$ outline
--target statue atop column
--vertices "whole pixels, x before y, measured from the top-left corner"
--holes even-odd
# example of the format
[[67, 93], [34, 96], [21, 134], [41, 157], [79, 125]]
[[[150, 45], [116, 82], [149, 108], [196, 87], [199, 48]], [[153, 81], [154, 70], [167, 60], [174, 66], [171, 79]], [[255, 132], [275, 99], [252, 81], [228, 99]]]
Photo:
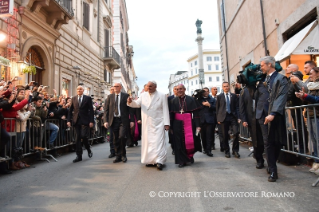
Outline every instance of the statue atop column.
[[195, 24], [197, 28], [197, 34], [201, 34], [202, 33], [201, 24], [204, 23], [200, 20], [198, 18]]

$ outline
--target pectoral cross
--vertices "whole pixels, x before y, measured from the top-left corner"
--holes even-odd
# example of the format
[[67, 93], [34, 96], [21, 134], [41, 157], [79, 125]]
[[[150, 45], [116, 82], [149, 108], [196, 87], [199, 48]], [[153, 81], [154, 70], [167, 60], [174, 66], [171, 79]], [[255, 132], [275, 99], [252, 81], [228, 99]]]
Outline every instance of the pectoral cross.
[[180, 114], [184, 114], [182, 113], [184, 112], [182, 108], [180, 111]]

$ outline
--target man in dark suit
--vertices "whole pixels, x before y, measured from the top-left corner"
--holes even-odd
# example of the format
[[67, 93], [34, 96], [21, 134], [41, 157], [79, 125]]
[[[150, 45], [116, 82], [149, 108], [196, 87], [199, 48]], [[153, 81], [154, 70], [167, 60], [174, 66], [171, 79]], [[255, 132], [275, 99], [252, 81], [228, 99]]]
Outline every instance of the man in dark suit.
[[228, 82], [223, 82], [222, 87], [222, 88], [224, 92], [218, 95], [217, 100], [216, 107], [217, 121], [219, 125], [220, 123], [223, 136], [223, 145], [225, 152], [225, 156], [226, 158], [230, 158], [229, 138], [229, 134], [228, 132], [231, 127], [232, 131], [234, 137], [232, 149], [232, 153], [236, 158], [240, 158], [239, 151], [239, 138], [238, 125], [239, 109], [238, 98], [236, 94], [232, 93], [229, 92], [230, 88]]
[[201, 131], [202, 147], [203, 145], [204, 152], [207, 156], [212, 157], [214, 156], [211, 152], [211, 148], [213, 143], [213, 139], [215, 130], [216, 108], [216, 100], [209, 95], [209, 89], [206, 87], [202, 89], [206, 92], [201, 96], [203, 97], [198, 99], [199, 103], [203, 106], [202, 107], [199, 113], [200, 113]]
[[261, 80], [257, 86], [255, 97], [256, 101], [256, 118], [260, 126], [262, 133], [268, 167], [267, 171], [268, 171], [270, 175], [268, 178], [268, 182], [275, 182], [278, 178], [276, 162], [279, 156], [280, 151], [282, 145], [286, 145], [287, 139], [286, 135], [285, 112], [285, 107], [287, 99], [287, 94], [289, 87], [287, 78], [283, 75], [278, 73], [275, 68], [275, 57], [267, 56], [260, 59], [261, 62], [260, 65], [262, 72], [267, 75], [263, 83]]
[[264, 153], [264, 145], [261, 130], [259, 126], [259, 124], [257, 124], [255, 112], [256, 112], [255, 107], [255, 101], [254, 97], [256, 89], [256, 83], [252, 84], [247, 83], [247, 84], [242, 90], [239, 97], [239, 113], [240, 117], [243, 127], [247, 127], [250, 134], [253, 145], [254, 150], [253, 153], [257, 163], [256, 168], [261, 170], [264, 166], [263, 151]]
[[104, 127], [106, 128], [111, 127], [114, 134], [114, 146], [116, 158], [112, 163], [122, 162], [120, 161], [127, 162], [126, 151], [126, 142], [127, 134], [129, 129], [134, 126], [134, 115], [131, 110], [127, 105], [127, 101], [129, 94], [121, 92], [122, 87], [120, 83], [114, 83], [114, 94], [109, 95], [105, 102], [105, 106], [104, 119], [105, 120]]
[[[224, 149], [222, 141], [223, 141], [222, 133], [221, 133], [222, 131], [220, 125], [221, 124], [217, 124], [216, 109], [215, 112], [215, 123], [213, 125], [213, 135], [212, 146], [212, 150], [215, 150], [215, 129], [217, 125], [218, 130], [218, 134], [220, 145], [220, 151], [223, 152], [224, 152]], [[212, 87], [211, 90], [212, 96], [216, 101], [217, 103], [217, 94], [218, 90], [217, 87]]]
[[[178, 86], [176, 86], [178, 85], [174, 86], [173, 90], [174, 94], [170, 96], [168, 96], [168, 100], [169, 112], [171, 107], [170, 103], [171, 105], [171, 100], [175, 98], [176, 97], [177, 97]], [[172, 130], [170, 130], [169, 135], [169, 142], [171, 145], [172, 151], [172, 155], [176, 154], [174, 152], [174, 144], [173, 139], [174, 137], [172, 133]]]
[[90, 130], [93, 126], [94, 120], [94, 114], [92, 100], [90, 96], [83, 95], [84, 89], [82, 86], [77, 86], [77, 96], [72, 97], [71, 104], [68, 114], [68, 120], [67, 124], [69, 128], [71, 125], [71, 116], [73, 116], [72, 119], [73, 125], [76, 131], [76, 151], [77, 157], [73, 161], [74, 163], [82, 161], [82, 156], [83, 152], [82, 148], [81, 139], [83, 140], [84, 145], [88, 152], [88, 156], [91, 158], [93, 156], [93, 152], [91, 150], [89, 145], [88, 140], [90, 134]]

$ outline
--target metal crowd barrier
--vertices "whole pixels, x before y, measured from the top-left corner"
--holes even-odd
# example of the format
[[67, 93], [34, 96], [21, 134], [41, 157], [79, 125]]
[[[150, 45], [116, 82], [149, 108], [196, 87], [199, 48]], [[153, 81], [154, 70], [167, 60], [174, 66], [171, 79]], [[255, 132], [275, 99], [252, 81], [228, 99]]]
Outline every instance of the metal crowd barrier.
[[[287, 115], [286, 119], [287, 139], [288, 143], [286, 147], [284, 147], [281, 151], [297, 155], [303, 157], [311, 158], [315, 160], [319, 160], [318, 154], [319, 148], [318, 146], [319, 142], [319, 115], [310, 116], [309, 112], [313, 114], [319, 113], [319, 104], [309, 104], [311, 105], [306, 105], [291, 107], [286, 107], [286, 115]], [[316, 186], [319, 182], [319, 178], [311, 185]]]
[[[16, 151], [19, 150], [20, 157], [27, 156], [33, 154], [38, 154], [38, 160], [44, 160], [50, 162], [46, 157], [49, 157], [56, 161], [56, 158], [52, 156], [49, 152], [61, 148], [75, 144], [76, 134], [72, 127], [67, 127], [67, 120], [52, 119], [48, 119], [43, 123], [39, 120], [31, 118], [23, 122], [18, 119], [14, 118], [5, 118], [1, 125], [2, 128], [6, 129], [9, 135], [8, 141], [2, 141], [4, 147], [0, 153], [0, 162], [12, 160], [15, 160], [16, 155]], [[95, 123], [95, 127], [91, 131], [89, 141], [91, 141], [91, 146], [95, 140], [96, 143], [103, 142], [106, 135], [106, 130], [103, 126], [103, 119], [99, 120], [101, 121]], [[54, 124], [52, 128], [58, 129], [58, 132], [56, 138], [50, 146], [50, 137], [54, 132], [48, 126]]]

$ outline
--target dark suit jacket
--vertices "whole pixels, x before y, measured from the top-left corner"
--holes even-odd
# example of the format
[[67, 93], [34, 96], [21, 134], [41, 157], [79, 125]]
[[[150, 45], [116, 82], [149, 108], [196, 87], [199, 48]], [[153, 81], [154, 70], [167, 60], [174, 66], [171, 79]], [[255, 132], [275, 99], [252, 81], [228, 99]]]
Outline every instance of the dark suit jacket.
[[[200, 118], [201, 124], [205, 123], [205, 122], [210, 124], [214, 124], [216, 120], [216, 101], [213, 97], [209, 96], [205, 99], [203, 98], [199, 100], [198, 100], [200, 104], [202, 107], [199, 113], [200, 114]], [[206, 101], [210, 103], [210, 107], [205, 106], [201, 105], [203, 104], [201, 103], [205, 101]]]
[[79, 107], [78, 96], [77, 94], [76, 96], [72, 97], [71, 101], [71, 105], [69, 109], [68, 117], [68, 121], [69, 123], [73, 114], [72, 122], [73, 120], [73, 125], [83, 125], [88, 126], [90, 122], [91, 123], [94, 123], [94, 114], [92, 101], [91, 97], [84, 95], [83, 95], [81, 107], [80, 105]]
[[[120, 106], [121, 120], [124, 125], [129, 125], [129, 121], [134, 122], [134, 114], [132, 109], [128, 106], [127, 105], [127, 100], [129, 96], [127, 93], [125, 93], [121, 92], [120, 102]], [[115, 106], [115, 94], [110, 94], [105, 101], [104, 121], [107, 122], [109, 126], [112, 126], [114, 116]]]
[[[224, 122], [224, 121], [226, 117], [226, 102], [225, 98], [224, 93], [222, 93], [217, 96], [216, 110], [217, 118], [217, 122]], [[230, 93], [231, 96], [230, 101], [230, 105], [231, 113], [237, 120], [239, 116], [239, 107], [238, 98], [236, 94], [232, 93]]]

